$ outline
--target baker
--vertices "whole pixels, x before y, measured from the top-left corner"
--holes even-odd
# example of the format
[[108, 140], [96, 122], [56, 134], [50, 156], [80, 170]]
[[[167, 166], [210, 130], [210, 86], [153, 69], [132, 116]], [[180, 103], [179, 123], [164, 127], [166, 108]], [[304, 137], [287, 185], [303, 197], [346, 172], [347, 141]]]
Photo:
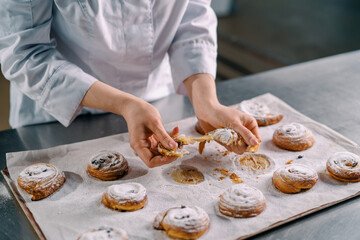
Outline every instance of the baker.
[[[84, 0], [20, 1], [0, 0], [0, 62], [3, 74], [10, 82], [10, 125], [14, 128], [26, 125], [55, 121], [67, 126], [80, 114], [89, 113], [110, 112], [124, 116], [127, 123], [131, 146], [148, 167], [153, 167], [172, 162], [175, 158], [157, 156], [151, 150], [152, 142], [159, 142], [168, 149], [174, 149], [177, 145], [164, 129], [159, 111], [149, 103], [175, 92], [188, 95], [194, 108], [200, 127], [207, 132], [219, 127], [230, 127], [240, 134], [248, 145], [255, 145], [260, 137], [257, 124], [253, 117], [218, 103], [214, 79], [216, 70], [217, 43], [216, 38], [216, 17], [210, 6], [210, 0], [135, 0], [131, 1], [121, 0], [114, 1]], [[246, 149], [242, 146], [230, 149], [241, 154]]]

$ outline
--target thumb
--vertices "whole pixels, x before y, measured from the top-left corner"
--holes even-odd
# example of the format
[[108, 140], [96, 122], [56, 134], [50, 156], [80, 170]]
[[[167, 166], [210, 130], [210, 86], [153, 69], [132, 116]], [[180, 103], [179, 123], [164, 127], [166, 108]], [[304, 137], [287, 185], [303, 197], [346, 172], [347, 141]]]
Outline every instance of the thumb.
[[242, 136], [247, 144], [251, 146], [254, 146], [258, 144], [258, 141], [254, 134], [248, 129], [242, 125], [240, 124], [235, 127], [234, 126], [234, 130]]
[[165, 130], [162, 124], [158, 124], [154, 126], [153, 129], [149, 129], [155, 134], [156, 137], [165, 148], [169, 149], [173, 149], [177, 147], [178, 146], [177, 144], [170, 136]]

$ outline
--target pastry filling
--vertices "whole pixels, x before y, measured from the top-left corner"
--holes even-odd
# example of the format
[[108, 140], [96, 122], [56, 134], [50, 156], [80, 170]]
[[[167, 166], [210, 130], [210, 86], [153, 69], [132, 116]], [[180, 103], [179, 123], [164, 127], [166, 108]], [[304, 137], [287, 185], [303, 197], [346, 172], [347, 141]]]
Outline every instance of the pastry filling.
[[199, 171], [196, 168], [187, 166], [180, 166], [174, 170], [171, 175], [172, 179], [177, 182], [179, 183], [186, 184], [192, 184], [194, 185], [204, 181], [204, 175]]
[[270, 162], [264, 155], [256, 154], [247, 154], [249, 155], [244, 155], [240, 156], [238, 160], [241, 165], [257, 170], [262, 170], [266, 169], [270, 166]]

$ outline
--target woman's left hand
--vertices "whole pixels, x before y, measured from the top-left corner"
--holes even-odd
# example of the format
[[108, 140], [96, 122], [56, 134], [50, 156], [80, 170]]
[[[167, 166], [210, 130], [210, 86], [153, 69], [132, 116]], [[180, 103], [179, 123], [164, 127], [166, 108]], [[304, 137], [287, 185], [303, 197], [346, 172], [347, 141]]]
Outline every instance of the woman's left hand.
[[[209, 132], [214, 130], [220, 128], [228, 127], [234, 130], [243, 138], [247, 145], [253, 146], [258, 144], [258, 140], [261, 140], [257, 122], [253, 117], [240, 111], [236, 109], [232, 108], [219, 104], [218, 106], [206, 109], [205, 108], [203, 112], [206, 114], [198, 115], [199, 127], [205, 132]], [[229, 150], [241, 154], [246, 151], [247, 146], [243, 144], [244, 145], [234, 145], [224, 146]]]
[[[197, 117], [199, 121], [199, 126], [205, 133], [219, 128], [227, 127], [235, 130], [243, 138], [247, 145], [253, 146], [258, 144], [258, 140], [261, 140], [259, 129], [256, 121], [253, 117], [238, 110], [220, 104], [216, 95], [216, 88], [214, 78], [209, 74], [195, 74], [186, 79], [184, 83], [193, 106]], [[229, 150], [241, 154], [246, 150], [247, 146], [243, 145], [231, 145], [225, 146]]]

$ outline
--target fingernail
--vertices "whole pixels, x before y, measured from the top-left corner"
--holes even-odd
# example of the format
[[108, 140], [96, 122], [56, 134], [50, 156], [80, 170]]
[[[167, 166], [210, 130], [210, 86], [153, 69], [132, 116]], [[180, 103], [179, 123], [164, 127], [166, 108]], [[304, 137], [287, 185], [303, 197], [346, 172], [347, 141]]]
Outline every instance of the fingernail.
[[177, 144], [175, 142], [171, 141], [170, 143], [169, 141], [169, 147], [170, 145], [171, 149], [173, 149], [177, 147]]
[[254, 137], [250, 139], [250, 143], [253, 147], [254, 146], [258, 144], [258, 140]]

